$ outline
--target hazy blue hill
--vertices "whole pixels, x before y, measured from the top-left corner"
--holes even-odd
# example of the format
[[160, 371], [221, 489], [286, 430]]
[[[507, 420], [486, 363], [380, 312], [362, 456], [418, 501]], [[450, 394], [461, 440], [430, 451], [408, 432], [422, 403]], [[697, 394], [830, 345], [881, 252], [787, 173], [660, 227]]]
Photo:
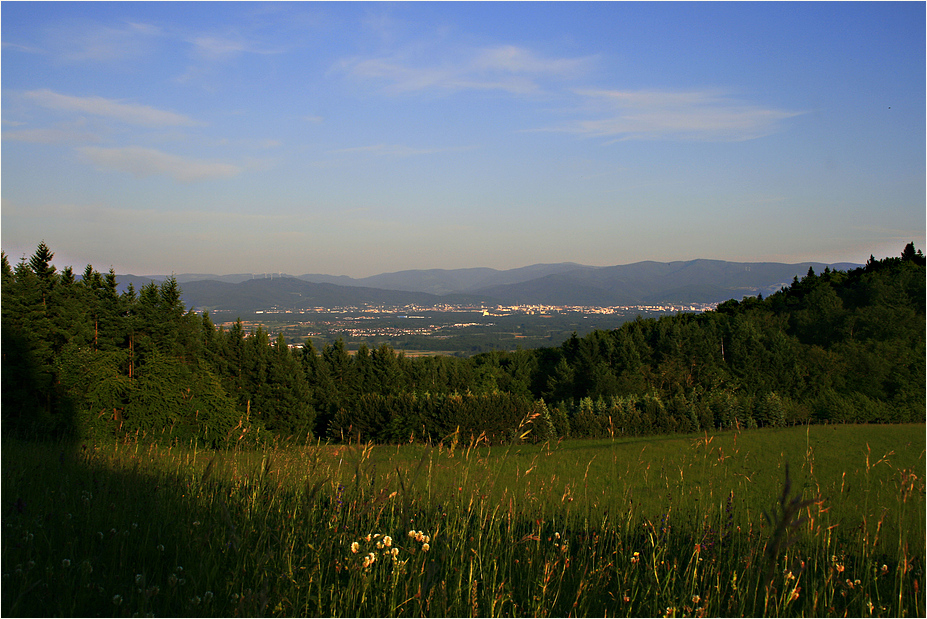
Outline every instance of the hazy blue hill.
[[125, 292], [130, 284], [134, 287], [137, 292], [144, 286], [152, 282], [160, 283], [164, 279], [159, 276], [147, 277], [149, 276], [138, 276], [129, 274], [127, 275], [117, 275], [117, 289], [120, 293]]
[[[245, 274], [217, 275], [211, 274], [205, 274], [185, 273], [176, 275], [175, 276], [176, 281], [181, 284], [188, 282], [195, 281], [212, 280], [234, 284], [260, 277], [264, 277], [264, 275], [257, 275], [249, 273]], [[166, 279], [166, 276], [160, 280]]]
[[355, 279], [348, 276], [337, 276], [322, 274], [306, 274], [298, 276], [298, 279], [314, 283], [329, 283], [346, 286], [356, 286], [361, 285], [358, 280]]
[[[385, 304], [393, 305], [479, 302], [483, 303], [618, 306], [722, 302], [760, 294], [767, 296], [807, 274], [809, 267], [820, 274], [827, 265], [823, 263], [740, 263], [702, 259], [689, 261], [660, 262], [650, 261], [607, 267], [586, 266], [573, 263], [541, 264], [510, 270], [497, 270], [488, 268], [409, 270], [356, 279], [350, 277], [306, 274], [298, 277], [276, 274], [272, 276], [242, 274], [225, 276], [190, 274], [177, 275], [186, 305], [201, 308], [219, 308], [246, 312], [274, 307], [288, 309]], [[137, 290], [151, 281], [163, 282], [164, 276], [145, 277], [126, 275], [117, 277], [121, 291], [131, 282]], [[860, 265], [846, 263], [829, 264], [832, 270], [849, 270]]]
[[[610, 267], [588, 267], [576, 265], [572, 270], [510, 285], [498, 285], [480, 289], [476, 292], [512, 303], [611, 305], [626, 305], [676, 303], [709, 303], [741, 298], [758, 294], [769, 295], [790, 284], [794, 277], [803, 277], [811, 266], [819, 274], [827, 265], [820, 263], [783, 264], [779, 263], [739, 263], [711, 260], [694, 260], [664, 263], [649, 261]], [[859, 265], [831, 264], [831, 269], [845, 270]]]
[[493, 286], [518, 283], [557, 273], [569, 272], [579, 268], [595, 268], [569, 263], [539, 264], [508, 270], [500, 270], [486, 268], [407, 270], [382, 274], [356, 279], [345, 276], [335, 276], [316, 274], [299, 275], [299, 279], [320, 283], [331, 283], [347, 286], [359, 286], [435, 294], [446, 294], [464, 292], [472, 292]]
[[[189, 282], [208, 281], [213, 281], [234, 284], [259, 278], [265, 278], [264, 274], [257, 275], [253, 274], [236, 274], [224, 275], [189, 273], [173, 275], [177, 282], [182, 285]], [[149, 283], [154, 282], [159, 284], [171, 276], [165, 275], [140, 276], [129, 274], [124, 275], [117, 275], [118, 288], [120, 292], [124, 292], [130, 282], [137, 291], [143, 286]], [[281, 277], [290, 277], [284, 275]]]
[[687, 302], [704, 303], [717, 302], [776, 290], [785, 285], [797, 274], [804, 275], [808, 268], [800, 265], [775, 265], [778, 269], [759, 268], [759, 265], [709, 260], [695, 260], [664, 263], [650, 261], [621, 266], [607, 267], [588, 274], [605, 292], [621, 291], [634, 298], [636, 304], [683, 303]]
[[447, 269], [411, 270], [382, 274], [357, 280], [364, 286], [416, 292], [426, 292], [432, 294], [445, 294], [466, 291], [479, 286], [480, 282], [486, 281], [499, 271], [488, 268]]
[[[435, 304], [450, 302], [450, 298], [421, 293], [308, 282], [294, 277], [284, 277], [271, 279], [253, 279], [236, 284], [207, 280], [187, 283], [182, 286], [182, 298], [187, 305], [199, 309], [222, 309], [244, 312], [273, 308], [286, 309], [300, 309], [312, 307], [362, 306], [366, 304], [405, 305], [414, 304], [431, 306]], [[465, 302], [474, 298], [461, 295], [454, 295], [455, 302]]]
[[567, 274], [554, 274], [520, 283], [494, 286], [482, 289], [478, 292], [499, 299], [508, 304], [578, 305], [601, 306], [636, 304], [638, 297], [618, 291], [608, 291], [596, 282], [573, 273]]
[[[705, 281], [716, 281], [733, 288], [743, 288], [751, 291], [776, 286], [776, 290], [782, 286], [789, 285], [795, 276], [803, 277], [811, 266], [818, 273], [822, 272], [827, 265], [823, 263], [805, 263], [793, 264], [771, 263], [740, 263], [702, 259], [693, 261], [662, 263], [657, 263], [655, 268], [650, 265], [639, 273], [640, 278], [655, 279], [663, 286], [688, 285]], [[610, 267], [626, 273], [634, 273], [633, 264], [630, 268]], [[833, 265], [832, 270], [839, 265]]]
[[496, 271], [491, 277], [481, 284], [475, 285], [467, 290], [472, 292], [476, 292], [490, 286], [497, 286], [509, 284], [516, 284], [554, 275], [569, 273], [579, 270], [596, 268], [568, 262], [567, 263], [537, 264], [524, 267], [501, 271]]

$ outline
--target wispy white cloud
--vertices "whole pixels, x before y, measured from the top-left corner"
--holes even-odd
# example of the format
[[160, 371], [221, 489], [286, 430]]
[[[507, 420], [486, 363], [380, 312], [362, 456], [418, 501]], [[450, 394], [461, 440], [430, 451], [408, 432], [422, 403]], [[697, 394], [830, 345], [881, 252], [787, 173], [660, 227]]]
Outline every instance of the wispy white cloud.
[[197, 51], [209, 57], [218, 58], [242, 52], [248, 49], [242, 41], [212, 36], [200, 36], [195, 38], [192, 42]]
[[6, 131], [2, 132], [2, 139], [6, 141], [16, 141], [32, 143], [49, 144], [74, 143], [89, 143], [98, 142], [100, 138], [97, 134], [74, 127], [62, 126]]
[[542, 79], [574, 77], [586, 71], [594, 61], [594, 57], [574, 58], [543, 58], [524, 48], [510, 45], [473, 50], [450, 61], [417, 64], [406, 60], [401, 56], [370, 58], [354, 58], [342, 60], [336, 68], [357, 79], [377, 81], [383, 83], [386, 91], [394, 94], [428, 90], [456, 91], [469, 90], [495, 90], [518, 94], [535, 92], [542, 89]]
[[4, 50], [17, 51], [28, 53], [39, 54], [45, 53], [45, 50], [35, 46], [19, 44], [7, 41], [2, 41], [2, 47]]
[[593, 58], [555, 58], [551, 59], [538, 57], [530, 51], [524, 48], [512, 45], [504, 45], [481, 50], [473, 60], [472, 65], [475, 69], [513, 73], [523, 73], [541, 75], [571, 76], [586, 70]]
[[218, 35], [201, 35], [193, 37], [191, 41], [197, 53], [211, 60], [220, 60], [243, 53], [265, 54], [274, 54], [281, 53], [281, 50], [267, 49], [236, 34], [222, 36]]
[[44, 44], [56, 58], [66, 63], [99, 62], [111, 63], [135, 59], [152, 51], [154, 40], [163, 33], [158, 26], [136, 22], [108, 25], [78, 21], [55, 26], [46, 31]]
[[181, 183], [187, 183], [235, 176], [241, 172], [241, 167], [231, 164], [205, 161], [178, 156], [151, 149], [135, 146], [109, 148], [97, 147], [85, 147], [77, 149], [81, 154], [100, 168], [129, 173], [139, 178], [160, 175], [168, 176]]
[[159, 46], [167, 45], [184, 48], [200, 61], [214, 62], [227, 60], [243, 53], [266, 54], [279, 54], [281, 50], [265, 45], [241, 34], [234, 27], [223, 33], [205, 32], [192, 32], [182, 24], [164, 27], [158, 25], [136, 21], [129, 21], [106, 24], [84, 20], [75, 20], [56, 24], [45, 29], [38, 46], [28, 46], [5, 41], [3, 46], [24, 51], [45, 53], [61, 62], [72, 64], [85, 63], [105, 63], [110, 64], [156, 57]]
[[710, 91], [667, 91], [645, 90], [634, 91], [614, 90], [580, 90], [576, 93], [583, 97], [598, 117], [574, 121], [547, 130], [561, 131], [620, 140], [684, 140], [730, 142], [754, 139], [776, 132], [780, 122], [804, 113], [771, 108], [739, 101], [722, 93]]
[[406, 157], [410, 156], [435, 154], [445, 152], [453, 152], [471, 149], [473, 147], [443, 148], [417, 148], [409, 146], [396, 144], [378, 144], [366, 146], [344, 148], [328, 151], [332, 154], [356, 154], [376, 156], [399, 157]]
[[200, 123], [184, 115], [139, 104], [129, 103], [98, 97], [82, 97], [60, 94], [47, 89], [27, 91], [24, 96], [39, 105], [48, 109], [85, 113], [113, 119], [127, 123], [152, 127], [175, 126], [194, 126]]
[[208, 91], [212, 91], [220, 87], [217, 81], [216, 71], [225, 65], [234, 62], [243, 54], [259, 54], [263, 55], [284, 53], [282, 49], [271, 49], [240, 35], [236, 31], [228, 34], [199, 34], [187, 37], [184, 41], [192, 46], [190, 54], [191, 63], [183, 72], [175, 78], [178, 83], [195, 85]]

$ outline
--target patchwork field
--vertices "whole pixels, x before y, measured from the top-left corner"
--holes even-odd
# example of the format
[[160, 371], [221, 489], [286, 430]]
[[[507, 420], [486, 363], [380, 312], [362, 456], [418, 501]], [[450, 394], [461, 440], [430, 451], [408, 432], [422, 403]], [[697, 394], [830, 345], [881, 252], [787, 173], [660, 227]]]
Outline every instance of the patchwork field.
[[451, 435], [439, 444], [281, 446], [213, 452], [189, 446], [2, 443], [2, 611], [4, 616], [259, 616], [925, 616], [925, 427], [921, 425], [817, 426], [669, 437], [487, 446], [478, 438]]

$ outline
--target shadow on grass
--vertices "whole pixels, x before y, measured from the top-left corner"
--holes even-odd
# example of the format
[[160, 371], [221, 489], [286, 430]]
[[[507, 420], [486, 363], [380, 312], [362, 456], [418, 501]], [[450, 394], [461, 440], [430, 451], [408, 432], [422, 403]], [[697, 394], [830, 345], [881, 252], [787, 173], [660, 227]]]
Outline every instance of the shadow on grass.
[[[829, 508], [784, 489], [781, 496], [759, 497], [757, 505], [780, 509], [767, 525], [749, 513], [731, 514], [737, 505], [679, 504], [670, 512], [629, 514], [627, 522], [617, 522], [606, 514], [591, 520], [583, 510], [534, 514], [517, 495], [524, 488], [506, 487], [507, 502], [479, 498], [479, 494], [428, 490], [435, 449], [412, 448], [409, 462], [371, 459], [369, 446], [338, 448], [302, 449], [269, 448], [251, 452], [214, 452], [174, 446], [35, 443], [4, 439], [2, 454], [2, 615], [7, 616], [251, 616], [274, 615], [369, 616], [507, 616], [818, 615], [924, 615], [924, 592], [919, 588], [925, 561], [916, 535], [876, 541], [851, 522], [829, 521]], [[908, 470], [897, 505], [888, 505], [883, 518], [907, 522], [906, 508], [923, 518], [923, 477]], [[474, 491], [486, 480], [473, 480]]]

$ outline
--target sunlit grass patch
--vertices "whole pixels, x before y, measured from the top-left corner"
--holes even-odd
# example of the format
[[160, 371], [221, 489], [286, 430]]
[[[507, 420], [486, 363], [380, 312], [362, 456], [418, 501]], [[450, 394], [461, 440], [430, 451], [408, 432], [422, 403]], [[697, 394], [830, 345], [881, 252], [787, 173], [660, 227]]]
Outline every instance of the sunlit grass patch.
[[438, 445], [270, 445], [258, 451], [204, 451], [193, 447], [144, 445], [42, 445], [3, 442], [2, 610], [4, 615], [225, 616], [241, 615], [410, 616], [744, 616], [924, 616], [924, 428], [920, 426], [814, 427], [650, 439], [488, 446], [477, 438], [450, 437]]

